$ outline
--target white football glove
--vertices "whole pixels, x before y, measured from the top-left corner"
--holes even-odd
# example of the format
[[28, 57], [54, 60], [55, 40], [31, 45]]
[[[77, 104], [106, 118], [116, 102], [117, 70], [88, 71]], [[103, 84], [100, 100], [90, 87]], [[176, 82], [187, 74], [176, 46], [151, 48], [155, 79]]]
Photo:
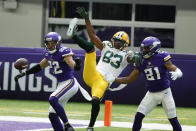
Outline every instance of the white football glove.
[[106, 74], [105, 79], [107, 82], [111, 83], [115, 81], [115, 77], [111, 74]]
[[70, 21], [69, 26], [67, 32], [67, 36], [69, 37], [73, 37], [73, 34], [76, 32], [74, 32], [76, 27], [77, 27], [78, 18], [74, 18]]
[[117, 91], [121, 90], [127, 86], [127, 84], [120, 84], [119, 86], [115, 88], [110, 88], [109, 86], [108, 90], [111, 91]]
[[176, 80], [177, 78], [181, 78], [183, 74], [179, 68], [178, 68], [174, 71], [170, 71], [171, 77], [172, 80]]

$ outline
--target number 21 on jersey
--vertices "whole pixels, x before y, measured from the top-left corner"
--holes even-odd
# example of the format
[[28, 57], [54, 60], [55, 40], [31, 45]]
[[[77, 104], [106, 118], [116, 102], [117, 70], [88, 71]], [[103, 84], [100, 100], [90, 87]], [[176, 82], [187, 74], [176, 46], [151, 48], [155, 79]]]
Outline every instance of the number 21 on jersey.
[[[148, 68], [144, 70], [146, 77], [147, 80], [151, 81], [155, 80], [155, 76], [156, 76], [156, 80], [162, 79], [160, 77], [160, 73], [158, 67], [154, 67], [152, 68]], [[154, 71], [154, 75], [153, 73]]]

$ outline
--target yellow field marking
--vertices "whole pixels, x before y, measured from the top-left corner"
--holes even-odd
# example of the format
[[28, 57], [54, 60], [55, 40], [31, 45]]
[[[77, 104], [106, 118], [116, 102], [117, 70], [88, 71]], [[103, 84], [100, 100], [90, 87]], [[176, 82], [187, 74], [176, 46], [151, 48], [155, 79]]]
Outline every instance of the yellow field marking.
[[[165, 116], [161, 116], [157, 117], [153, 117], [155, 118], [160, 119], [169, 119]], [[178, 119], [183, 120], [188, 120], [188, 118], [178, 117]]]
[[0, 108], [0, 110], [8, 110], [8, 108]]
[[90, 112], [67, 112], [70, 114], [81, 114], [86, 115], [90, 115]]
[[43, 113], [47, 113], [49, 111], [43, 110], [24, 110], [22, 111], [28, 112], [32, 112]]

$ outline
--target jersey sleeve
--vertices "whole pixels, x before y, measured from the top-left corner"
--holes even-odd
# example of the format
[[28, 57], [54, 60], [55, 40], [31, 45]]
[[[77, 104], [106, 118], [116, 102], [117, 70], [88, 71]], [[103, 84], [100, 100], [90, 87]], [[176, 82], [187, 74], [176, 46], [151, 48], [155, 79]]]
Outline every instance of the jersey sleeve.
[[161, 53], [161, 57], [162, 57], [164, 63], [165, 63], [169, 60], [171, 59], [170, 53], [169, 55], [168, 53], [164, 51], [164, 52]]
[[70, 55], [74, 55], [71, 48], [67, 48], [63, 47], [58, 51], [60, 52], [62, 57], [69, 56]]

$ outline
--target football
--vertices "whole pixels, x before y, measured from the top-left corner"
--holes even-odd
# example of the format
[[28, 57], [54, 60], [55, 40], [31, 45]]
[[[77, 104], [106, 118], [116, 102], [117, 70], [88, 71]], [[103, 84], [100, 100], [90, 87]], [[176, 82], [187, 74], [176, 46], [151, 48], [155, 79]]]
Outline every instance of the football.
[[16, 60], [14, 64], [14, 67], [19, 70], [23, 70], [23, 69], [27, 68], [27, 67], [29, 63], [29, 61], [25, 58], [20, 58]]

